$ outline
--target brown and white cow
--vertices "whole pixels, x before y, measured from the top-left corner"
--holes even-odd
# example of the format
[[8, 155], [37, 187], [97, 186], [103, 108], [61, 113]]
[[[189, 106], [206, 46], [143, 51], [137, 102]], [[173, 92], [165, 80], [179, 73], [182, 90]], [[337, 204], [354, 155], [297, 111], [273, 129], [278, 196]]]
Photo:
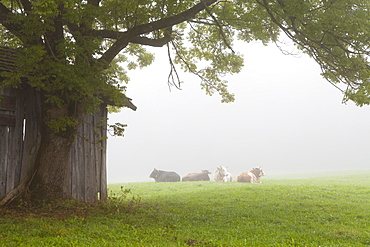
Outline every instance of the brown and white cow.
[[260, 183], [262, 182], [258, 179], [261, 177], [265, 175], [261, 168], [261, 167], [257, 168], [253, 168], [252, 170], [244, 172], [239, 175], [237, 179], [238, 182], [255, 183]]
[[208, 174], [210, 174], [212, 173], [207, 170], [201, 170], [201, 172], [199, 173], [190, 173], [183, 177], [182, 180], [183, 181], [210, 181], [210, 179]]

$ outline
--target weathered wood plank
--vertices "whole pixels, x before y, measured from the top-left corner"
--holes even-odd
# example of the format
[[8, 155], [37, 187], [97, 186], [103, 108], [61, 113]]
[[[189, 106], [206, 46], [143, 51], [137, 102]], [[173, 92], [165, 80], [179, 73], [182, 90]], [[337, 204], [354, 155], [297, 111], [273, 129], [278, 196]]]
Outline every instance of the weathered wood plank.
[[71, 153], [72, 154], [71, 159], [71, 168], [72, 166], [71, 172], [72, 170], [71, 177], [71, 194], [73, 198], [82, 201], [84, 201], [84, 196], [82, 192], [81, 193], [81, 188], [84, 188], [84, 172], [83, 174], [84, 165], [83, 167], [84, 161], [84, 152], [83, 141], [79, 134], [84, 131], [84, 127], [82, 123], [80, 127], [79, 125], [78, 133], [79, 133], [72, 148]]
[[0, 110], [16, 111], [16, 102], [17, 101], [15, 96], [13, 96], [1, 95], [1, 92], [0, 95]]
[[15, 115], [13, 115], [8, 112], [6, 112], [2, 111], [1, 113], [0, 111], [0, 125], [7, 126], [15, 126], [16, 122], [16, 118]]
[[[15, 139], [18, 135], [17, 130], [18, 126], [12, 125], [14, 126], [9, 126], [5, 129], [7, 129], [6, 139], [5, 137], [4, 141], [7, 142], [7, 150], [5, 156], [6, 170], [5, 193], [6, 193], [15, 187], [15, 183], [17, 182], [17, 173], [19, 169], [17, 161], [17, 157], [16, 153], [19, 148], [19, 142]], [[16, 97], [16, 91], [11, 89], [2, 89], [0, 92], [1, 95], [5, 95], [7, 97]]]
[[95, 171], [96, 191], [96, 196], [97, 200], [100, 200], [101, 196], [100, 189], [101, 191], [101, 180], [100, 182], [101, 166], [102, 161], [101, 152], [102, 143], [101, 140], [101, 130], [100, 126], [101, 114], [100, 115], [98, 111], [95, 115], [94, 121], [95, 131], [95, 135], [96, 139], [95, 140], [96, 144], [94, 145], [95, 153]]
[[94, 125], [94, 115], [92, 115], [87, 117], [86, 131], [85, 134], [87, 136], [87, 140], [84, 141], [85, 147], [86, 156], [85, 163], [85, 177], [86, 175], [85, 184], [86, 188], [85, 195], [85, 200], [88, 202], [96, 201], [96, 197], [97, 193], [96, 194], [95, 169], [95, 151], [94, 144], [95, 140], [94, 129], [93, 123]]
[[75, 141], [71, 150], [70, 156], [71, 164], [70, 162], [71, 168], [71, 186], [70, 188], [71, 192], [71, 196], [76, 199], [78, 199], [78, 193], [79, 181], [77, 177], [78, 177], [78, 165], [76, 165], [80, 163], [79, 155], [79, 151], [78, 147], [79, 147], [78, 143], [79, 139], [77, 138]]
[[7, 171], [8, 163], [7, 155], [9, 148], [8, 136], [9, 134], [9, 127], [5, 126], [0, 126], [0, 141], [1, 139], [0, 146], [0, 199], [1, 199], [5, 196], [6, 192], [7, 177], [8, 173]]
[[[100, 153], [101, 151], [101, 156], [100, 161], [101, 159], [99, 174], [98, 172], [100, 185], [99, 187], [100, 197], [101, 200], [106, 200], [108, 195], [107, 194], [107, 167], [106, 160], [107, 144], [107, 140], [103, 138]], [[100, 116], [102, 120], [103, 118], [103, 123], [106, 124], [108, 113], [107, 108], [103, 106], [101, 107]], [[107, 131], [105, 127], [101, 129], [101, 137], [107, 138]]]
[[86, 167], [85, 165], [87, 156], [86, 152], [87, 152], [84, 139], [86, 138], [85, 136], [85, 132], [87, 131], [85, 122], [81, 126], [79, 134], [80, 138], [79, 143], [79, 164], [77, 164], [78, 168], [78, 175], [77, 179], [79, 180], [78, 194], [78, 198], [81, 200], [85, 201], [86, 200], [85, 195], [86, 182], [86, 177], [85, 173]]
[[7, 170], [6, 189], [6, 193], [8, 192], [15, 187], [17, 165], [15, 156], [16, 148], [16, 144], [14, 141], [14, 131], [15, 133], [14, 127], [9, 127], [8, 139], [7, 140], [9, 149], [6, 155], [7, 161]]
[[10, 126], [14, 126], [16, 122], [16, 118], [15, 114], [16, 108], [16, 103], [17, 101], [15, 96], [3, 95], [0, 91], [0, 125]]
[[105, 107], [101, 107], [99, 112], [96, 113], [96, 116], [94, 120], [94, 124], [96, 131], [96, 140], [97, 144], [95, 145], [95, 149], [96, 157], [95, 162], [96, 166], [95, 169], [96, 189], [96, 196], [97, 200], [101, 200], [102, 198], [102, 191], [101, 193], [102, 185], [101, 177], [103, 171], [102, 167], [103, 161], [103, 155], [102, 157], [103, 152], [104, 142], [105, 140], [102, 139], [104, 132], [101, 127], [102, 122], [100, 121], [106, 122], [102, 120], [102, 116], [104, 116], [104, 112], [102, 112], [102, 110], [104, 111]]
[[[8, 166], [9, 138], [9, 127], [7, 126], [2, 126], [0, 124], [0, 175], [0, 200], [4, 197], [6, 193], [6, 189], [8, 172], [7, 170]], [[1, 89], [0, 87], [0, 95], [4, 96], [8, 96], [10, 94], [9, 89]]]

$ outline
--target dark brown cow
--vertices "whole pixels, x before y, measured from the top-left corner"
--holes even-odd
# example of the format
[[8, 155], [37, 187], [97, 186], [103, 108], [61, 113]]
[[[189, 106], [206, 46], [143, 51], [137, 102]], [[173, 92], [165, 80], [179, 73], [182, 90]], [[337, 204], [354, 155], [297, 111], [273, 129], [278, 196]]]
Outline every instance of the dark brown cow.
[[260, 167], [258, 168], [254, 168], [250, 171], [244, 172], [239, 175], [237, 179], [238, 182], [255, 183], [261, 183], [261, 181], [259, 179], [260, 177], [265, 175], [261, 168]]
[[179, 182], [180, 180], [180, 176], [175, 172], [170, 171], [166, 171], [158, 170], [154, 168], [153, 172], [151, 173], [149, 177], [155, 179], [155, 182]]
[[207, 170], [202, 170], [202, 172], [198, 173], [191, 173], [187, 175], [182, 178], [182, 181], [210, 181], [208, 174], [210, 174], [212, 173]]

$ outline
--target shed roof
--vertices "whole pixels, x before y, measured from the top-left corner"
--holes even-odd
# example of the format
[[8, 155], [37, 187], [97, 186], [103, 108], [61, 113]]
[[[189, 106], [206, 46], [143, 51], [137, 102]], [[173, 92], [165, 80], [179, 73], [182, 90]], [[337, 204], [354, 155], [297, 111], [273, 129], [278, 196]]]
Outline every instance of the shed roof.
[[0, 46], [0, 71], [10, 71], [15, 70], [15, 65], [16, 53], [17, 53], [16, 49], [8, 47]]

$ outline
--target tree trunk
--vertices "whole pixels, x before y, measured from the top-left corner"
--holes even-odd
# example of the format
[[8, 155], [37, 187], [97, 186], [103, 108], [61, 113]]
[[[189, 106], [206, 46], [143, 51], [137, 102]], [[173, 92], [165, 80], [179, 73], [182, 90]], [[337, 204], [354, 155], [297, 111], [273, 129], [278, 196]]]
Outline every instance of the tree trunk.
[[56, 132], [47, 125], [51, 120], [55, 120], [62, 116], [68, 116], [75, 115], [68, 110], [68, 106], [61, 107], [51, 107], [43, 102], [42, 113], [43, 114], [42, 119], [41, 141], [35, 166], [35, 174], [30, 184], [31, 200], [35, 199], [37, 201], [67, 199], [71, 197], [71, 193], [67, 191], [68, 185], [71, 181], [70, 156], [70, 151], [76, 135], [77, 126], [69, 126], [64, 130]]
[[41, 145], [38, 154], [36, 165], [35, 175], [32, 180], [30, 188], [32, 192], [32, 196], [36, 196], [40, 199], [64, 199], [68, 197], [67, 190], [66, 192], [67, 183], [70, 181], [69, 156], [72, 144], [74, 138], [53, 133], [49, 131], [43, 131], [41, 141]]

